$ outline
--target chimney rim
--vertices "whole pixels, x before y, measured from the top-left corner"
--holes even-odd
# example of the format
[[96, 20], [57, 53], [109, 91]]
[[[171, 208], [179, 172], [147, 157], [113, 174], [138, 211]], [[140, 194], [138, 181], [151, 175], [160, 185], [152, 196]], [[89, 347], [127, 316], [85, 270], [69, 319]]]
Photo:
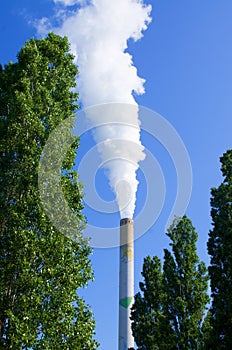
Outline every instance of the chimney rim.
[[128, 224], [133, 224], [133, 219], [131, 218], [122, 218], [120, 221], [120, 226], [122, 226]]

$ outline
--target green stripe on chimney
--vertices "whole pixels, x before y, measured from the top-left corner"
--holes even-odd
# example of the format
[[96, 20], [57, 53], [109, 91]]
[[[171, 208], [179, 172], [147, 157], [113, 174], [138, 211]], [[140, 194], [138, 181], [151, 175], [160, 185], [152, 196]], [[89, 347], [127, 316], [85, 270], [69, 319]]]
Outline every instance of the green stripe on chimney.
[[119, 303], [122, 307], [127, 308], [129, 307], [132, 302], [133, 298], [134, 297], [127, 297], [129, 298], [121, 299], [119, 302]]

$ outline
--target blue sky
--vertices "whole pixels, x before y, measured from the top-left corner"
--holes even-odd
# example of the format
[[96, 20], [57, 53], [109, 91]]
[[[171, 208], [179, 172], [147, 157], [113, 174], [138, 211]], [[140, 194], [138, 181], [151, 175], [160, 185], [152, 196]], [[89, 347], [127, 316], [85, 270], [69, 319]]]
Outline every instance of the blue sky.
[[[130, 39], [128, 49], [138, 70], [139, 76], [146, 79], [145, 87], [146, 93], [135, 98], [138, 103], [162, 115], [175, 129], [182, 139], [191, 160], [193, 179], [192, 195], [186, 212], [199, 233], [198, 250], [201, 259], [208, 263], [206, 248], [207, 235], [210, 228], [210, 188], [219, 184], [221, 180], [219, 158], [227, 149], [231, 148], [232, 112], [232, 20], [232, 4], [230, 0], [209, 0], [201, 1], [169, 0], [157, 1], [145, 1], [152, 4], [152, 21], [142, 39], [135, 43]], [[91, 257], [96, 280], [82, 293], [91, 306], [97, 322], [96, 337], [101, 344], [100, 350], [117, 349], [118, 285], [118, 248], [94, 249]], [[143, 131], [141, 137], [145, 146], [154, 156], [162, 170], [166, 185], [165, 203], [160, 215], [149, 231], [135, 241], [135, 288], [137, 292], [144, 257], [148, 255], [157, 255], [162, 258], [164, 249], [169, 243], [164, 234], [166, 223], [175, 199], [177, 182], [175, 168], [169, 154], [163, 145]], [[53, 0], [31, 0], [11, 1], [2, 0], [0, 7], [0, 32], [1, 38], [0, 63], [4, 64], [16, 60], [16, 54], [27, 39], [37, 35], [36, 30], [31, 23], [36, 19], [51, 15], [54, 9]], [[111, 216], [98, 213], [87, 207], [85, 212], [90, 223], [98, 226], [103, 220], [106, 225], [115, 225], [119, 218], [118, 214]], [[113, 198], [103, 171], [97, 171], [96, 187], [105, 200]], [[141, 181], [137, 195], [136, 216], [144, 204], [144, 192], [146, 188], [146, 177], [139, 171], [138, 176]], [[86, 133], [83, 137], [79, 155], [79, 160], [94, 144], [90, 133]], [[159, 194], [155, 192], [153, 196], [154, 207]], [[154, 184], [157, 178], [154, 172]]]

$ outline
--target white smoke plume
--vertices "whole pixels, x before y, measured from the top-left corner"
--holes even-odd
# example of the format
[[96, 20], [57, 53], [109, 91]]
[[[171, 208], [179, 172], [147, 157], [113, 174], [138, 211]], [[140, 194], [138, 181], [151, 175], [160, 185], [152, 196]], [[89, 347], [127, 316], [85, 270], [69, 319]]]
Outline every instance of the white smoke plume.
[[[139, 161], [143, 160], [145, 156], [141, 143], [138, 114], [138, 107], [132, 93], [140, 94], [144, 93], [144, 80], [137, 75], [137, 70], [134, 66], [131, 55], [126, 52], [129, 38], [135, 41], [141, 38], [144, 31], [151, 20], [150, 16], [151, 6], [143, 4], [143, 0], [94, 0], [90, 1], [80, 0], [53, 0], [58, 5], [64, 7], [62, 11], [62, 22], [59, 28], [49, 27], [49, 20], [42, 19], [38, 29], [42, 33], [51, 29], [59, 34], [68, 36], [80, 73], [78, 79], [78, 89], [81, 101], [85, 109], [89, 106], [106, 104], [104, 108], [89, 109], [93, 111], [87, 115], [94, 126], [104, 122], [105, 126], [96, 129], [94, 137], [103, 161], [107, 170], [110, 185], [116, 195], [120, 212], [122, 218], [127, 217], [132, 218], [134, 212], [138, 182], [136, 178], [136, 171], [139, 166]], [[78, 5], [74, 10], [66, 7], [73, 5]]]

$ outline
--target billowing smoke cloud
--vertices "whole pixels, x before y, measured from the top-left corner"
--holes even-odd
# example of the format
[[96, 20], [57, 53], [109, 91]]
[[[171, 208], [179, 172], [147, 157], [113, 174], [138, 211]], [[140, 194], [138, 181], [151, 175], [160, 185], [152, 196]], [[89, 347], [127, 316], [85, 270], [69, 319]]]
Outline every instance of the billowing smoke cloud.
[[[137, 186], [136, 171], [139, 165], [139, 161], [143, 160], [145, 156], [140, 140], [140, 134], [138, 114], [138, 107], [132, 93], [140, 94], [144, 93], [144, 80], [137, 75], [137, 70], [133, 65], [132, 56], [126, 51], [129, 38], [136, 41], [142, 37], [142, 32], [147, 29], [150, 19], [151, 6], [146, 6], [142, 0], [94, 0], [90, 1], [76, 0], [54, 0], [59, 6], [63, 4], [62, 17], [62, 22], [59, 28], [48, 28], [49, 22], [43, 18], [38, 29], [41, 33], [52, 29], [58, 34], [67, 35], [72, 46], [72, 50], [76, 57], [79, 69], [78, 88], [81, 101], [85, 109], [90, 106], [106, 104], [104, 109], [91, 109], [87, 116], [92, 122], [93, 126], [103, 122], [106, 124], [95, 130], [94, 137], [103, 161], [107, 170], [110, 185], [117, 197], [121, 217], [133, 217], [135, 206]], [[75, 10], [64, 7], [74, 5], [78, 5]]]

